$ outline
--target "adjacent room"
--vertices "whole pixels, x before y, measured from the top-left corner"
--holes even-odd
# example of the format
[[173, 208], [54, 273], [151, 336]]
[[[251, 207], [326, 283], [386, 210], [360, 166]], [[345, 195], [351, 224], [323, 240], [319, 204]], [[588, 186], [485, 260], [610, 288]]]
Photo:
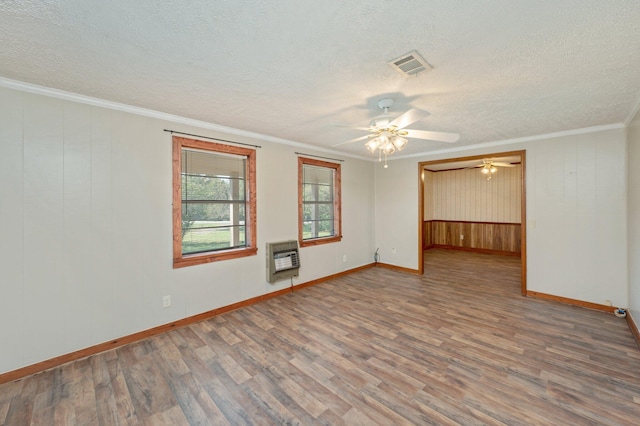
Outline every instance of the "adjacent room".
[[0, 1], [0, 363], [0, 425], [223, 424], [634, 424], [640, 416], [640, 92], [640, 3], [634, 0], [537, 2], [376, 0], [365, 2], [322, 1], [24, 1]]

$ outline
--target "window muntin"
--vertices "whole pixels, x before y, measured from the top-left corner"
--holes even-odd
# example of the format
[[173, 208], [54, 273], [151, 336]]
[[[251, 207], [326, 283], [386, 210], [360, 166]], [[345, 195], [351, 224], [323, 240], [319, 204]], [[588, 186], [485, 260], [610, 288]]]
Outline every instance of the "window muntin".
[[256, 253], [255, 232], [255, 150], [188, 139], [174, 136], [174, 267], [185, 266], [218, 260], [250, 255]]
[[340, 164], [331, 163], [299, 157], [299, 238], [301, 246], [319, 244], [341, 240], [340, 173]]

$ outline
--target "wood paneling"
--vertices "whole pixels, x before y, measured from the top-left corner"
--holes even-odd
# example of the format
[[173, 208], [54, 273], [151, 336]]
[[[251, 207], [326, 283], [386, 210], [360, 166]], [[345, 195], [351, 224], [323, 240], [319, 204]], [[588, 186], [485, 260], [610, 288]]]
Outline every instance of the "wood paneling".
[[447, 424], [624, 425], [637, 423], [640, 382], [640, 355], [625, 321], [605, 312], [520, 296], [520, 262], [516, 258], [446, 250], [430, 250], [425, 257], [425, 276], [410, 275], [383, 268], [371, 268], [326, 283], [277, 297], [81, 360], [0, 386], [0, 424]]
[[517, 223], [487, 223], [448, 221], [424, 221], [423, 234], [423, 240], [430, 244], [425, 243], [425, 248], [436, 246], [475, 250], [518, 254], [521, 250], [521, 225]]
[[[482, 222], [520, 223], [521, 219], [521, 164], [511, 168], [500, 167], [490, 181], [476, 169], [467, 169], [453, 170], [431, 173], [432, 188], [428, 188], [425, 180], [425, 219]], [[426, 213], [432, 211], [432, 218], [427, 217]], [[430, 202], [432, 207], [428, 208]]]
[[433, 230], [432, 221], [424, 221], [423, 224], [423, 250], [433, 247], [434, 242], [433, 241]]

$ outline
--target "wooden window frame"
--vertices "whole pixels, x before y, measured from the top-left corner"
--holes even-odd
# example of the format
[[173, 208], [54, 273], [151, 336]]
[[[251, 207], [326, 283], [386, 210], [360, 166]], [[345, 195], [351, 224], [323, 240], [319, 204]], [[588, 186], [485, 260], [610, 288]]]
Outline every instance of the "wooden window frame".
[[[173, 148], [172, 152], [173, 172], [173, 268], [177, 268], [249, 256], [257, 254], [256, 209], [256, 151], [252, 149], [181, 137], [173, 136]], [[191, 148], [216, 153], [231, 154], [245, 156], [247, 160], [246, 173], [246, 184], [248, 191], [247, 209], [245, 216], [247, 222], [245, 230], [246, 247], [208, 252], [182, 255], [182, 197], [181, 190], [182, 148]]]
[[[298, 229], [299, 227], [298, 238], [300, 247], [305, 247], [342, 241], [341, 213], [341, 165], [336, 163], [329, 162], [302, 157], [298, 157]], [[333, 194], [334, 222], [334, 235], [329, 237], [323, 237], [304, 240], [303, 237], [304, 218], [303, 197], [303, 169], [305, 165], [328, 168], [334, 170], [334, 190]]]

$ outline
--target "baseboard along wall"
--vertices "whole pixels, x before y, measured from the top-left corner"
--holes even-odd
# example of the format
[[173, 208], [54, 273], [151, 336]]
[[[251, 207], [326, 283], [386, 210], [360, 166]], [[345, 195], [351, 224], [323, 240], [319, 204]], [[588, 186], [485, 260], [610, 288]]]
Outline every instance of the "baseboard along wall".
[[[314, 285], [373, 267], [380, 267], [411, 274], [418, 274], [419, 270], [383, 263], [372, 263], [341, 272], [252, 298], [169, 323], [135, 333], [116, 339], [56, 357], [14, 370], [0, 374], [0, 384], [18, 380], [33, 374], [36, 374], [55, 367], [109, 350], [178, 328], [209, 319], [215, 316], [269, 299]], [[597, 304], [533, 291], [527, 291], [527, 296], [592, 309], [613, 313], [615, 308], [610, 306]], [[640, 332], [636, 323], [628, 312], [626, 319], [640, 350]]]

